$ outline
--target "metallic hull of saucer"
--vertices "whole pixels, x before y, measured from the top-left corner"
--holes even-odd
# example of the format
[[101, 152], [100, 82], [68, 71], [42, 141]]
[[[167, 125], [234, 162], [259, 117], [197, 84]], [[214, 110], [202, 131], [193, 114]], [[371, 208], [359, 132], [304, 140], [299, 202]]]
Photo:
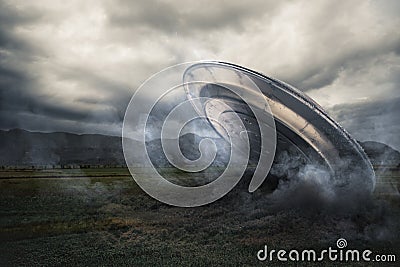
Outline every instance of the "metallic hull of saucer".
[[[373, 191], [375, 184], [375, 175], [371, 164], [363, 150], [357, 142], [315, 102], [300, 91], [285, 83], [246, 68], [228, 63], [218, 62], [206, 62], [195, 64], [188, 68], [185, 74], [196, 72], [196, 69], [220, 66], [233, 70], [249, 77], [258, 87], [263, 94], [258, 97], [263, 97], [267, 100], [274, 118], [277, 135], [277, 144], [275, 160], [272, 170], [279, 168], [286, 168], [287, 160], [281, 161], [282, 157], [298, 160], [302, 164], [318, 164], [327, 168], [336, 178], [340, 177], [338, 185], [356, 184], [362, 188]], [[216, 83], [193, 89], [187, 88], [188, 98], [199, 97], [207, 97], [215, 100], [204, 102], [199, 112], [206, 115], [216, 131], [226, 139], [224, 132], [220, 125], [215, 123], [223, 113], [224, 120], [229, 121], [230, 113], [234, 111], [239, 115], [246, 127], [250, 141], [251, 153], [249, 165], [256, 164], [260, 152], [260, 128], [256, 119], [248, 105], [241, 100], [239, 96], [225, 89], [226, 85], [222, 83]], [[273, 170], [268, 180], [281, 179], [283, 177], [274, 177]], [[242, 85], [229, 83], [229, 86], [239, 87]], [[236, 127], [233, 125], [225, 125], [225, 127]], [[230, 106], [230, 110], [226, 110], [226, 105]], [[225, 105], [220, 105], [221, 100]]]

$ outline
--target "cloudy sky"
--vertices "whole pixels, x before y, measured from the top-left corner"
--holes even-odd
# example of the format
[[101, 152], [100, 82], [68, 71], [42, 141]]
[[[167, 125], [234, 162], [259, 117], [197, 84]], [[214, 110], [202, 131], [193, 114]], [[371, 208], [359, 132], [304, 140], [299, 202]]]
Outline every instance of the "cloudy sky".
[[99, 133], [119, 135], [124, 113], [130, 98], [137, 87], [152, 74], [170, 65], [193, 60], [214, 59], [227, 61], [246, 66], [287, 82], [307, 93], [319, 103], [354, 136], [361, 140], [374, 140], [384, 142], [400, 150], [400, 1], [224, 1], [156, 1], [0, 1], [0, 129], [20, 128], [38, 131], [66, 131], [80, 133]]

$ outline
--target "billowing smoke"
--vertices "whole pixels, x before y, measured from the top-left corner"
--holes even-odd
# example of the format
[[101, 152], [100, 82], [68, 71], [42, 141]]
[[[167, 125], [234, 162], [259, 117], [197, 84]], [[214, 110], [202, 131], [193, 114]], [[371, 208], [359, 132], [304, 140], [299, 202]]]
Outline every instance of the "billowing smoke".
[[[342, 231], [350, 239], [375, 240], [395, 240], [399, 237], [396, 213], [393, 210], [393, 195], [389, 196], [387, 190], [385, 195], [370, 194], [354, 183], [350, 186], [344, 186], [341, 181], [348, 179], [358, 181], [364, 178], [359, 175], [360, 171], [355, 167], [351, 173], [347, 173], [348, 177], [344, 177], [340, 174], [332, 174], [325, 166], [314, 163], [303, 164], [299, 158], [292, 157], [287, 153], [281, 153], [272, 169], [271, 173], [258, 192], [251, 194], [242, 192], [238, 192], [241, 210], [245, 214], [252, 214], [256, 211], [264, 210], [265, 217], [282, 213], [287, 214], [293, 219], [300, 217], [306, 220], [311, 220], [314, 225], [330, 225], [334, 227], [332, 234], [337, 234]], [[268, 191], [268, 178], [273, 179], [273, 175], [279, 175], [279, 179], [276, 187], [272, 192]], [[378, 183], [377, 188], [382, 188]]]

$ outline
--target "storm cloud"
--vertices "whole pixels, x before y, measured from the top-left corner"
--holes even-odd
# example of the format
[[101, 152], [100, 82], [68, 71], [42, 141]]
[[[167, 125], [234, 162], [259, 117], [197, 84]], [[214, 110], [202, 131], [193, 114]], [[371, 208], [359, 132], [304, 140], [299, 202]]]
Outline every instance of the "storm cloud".
[[190, 4], [186, 1], [122, 1], [0, 1], [0, 129], [20, 128], [38, 131], [61, 131], [120, 135], [123, 116], [130, 97], [138, 86], [152, 74], [170, 65], [193, 60], [214, 59], [243, 65], [287, 82], [304, 91], [319, 103], [352, 134], [358, 139], [383, 141], [400, 150], [399, 131], [400, 66], [400, 3], [396, 1], [251, 1], [197, 1]]

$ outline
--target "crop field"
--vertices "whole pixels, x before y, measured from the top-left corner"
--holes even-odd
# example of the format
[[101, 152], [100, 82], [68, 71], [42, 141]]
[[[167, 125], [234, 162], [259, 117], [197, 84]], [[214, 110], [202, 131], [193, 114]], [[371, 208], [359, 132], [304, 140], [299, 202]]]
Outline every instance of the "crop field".
[[[256, 253], [266, 245], [272, 249], [324, 249], [334, 247], [338, 238], [345, 238], [350, 248], [362, 250], [369, 247], [374, 253], [395, 254], [399, 260], [400, 238], [400, 199], [398, 195], [381, 192], [354, 211], [342, 212], [273, 205], [267, 190], [262, 188], [251, 195], [243, 186], [239, 186], [221, 199], [211, 204], [196, 208], [181, 208], [169, 206], [151, 198], [139, 188], [125, 168], [103, 169], [1, 170], [0, 175], [0, 266], [32, 265], [139, 266], [145, 265], [158, 266], [211, 266], [230, 265], [251, 266], [259, 264]], [[392, 170], [382, 183], [392, 180], [399, 180], [400, 170]], [[268, 262], [268, 266], [281, 266], [279, 261]], [[356, 266], [365, 266], [363, 262], [351, 262]]]

